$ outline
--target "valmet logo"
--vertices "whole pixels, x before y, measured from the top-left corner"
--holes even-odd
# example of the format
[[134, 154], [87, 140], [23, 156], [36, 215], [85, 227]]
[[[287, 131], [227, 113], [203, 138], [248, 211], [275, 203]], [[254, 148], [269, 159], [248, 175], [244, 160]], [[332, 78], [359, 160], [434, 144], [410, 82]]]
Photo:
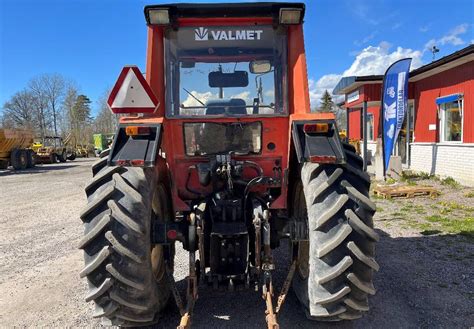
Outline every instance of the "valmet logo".
[[221, 41], [247, 40], [253, 41], [256, 40], [261, 40], [263, 30], [210, 30], [203, 27], [199, 27], [194, 30], [195, 40], [198, 41], [206, 41], [210, 40]]

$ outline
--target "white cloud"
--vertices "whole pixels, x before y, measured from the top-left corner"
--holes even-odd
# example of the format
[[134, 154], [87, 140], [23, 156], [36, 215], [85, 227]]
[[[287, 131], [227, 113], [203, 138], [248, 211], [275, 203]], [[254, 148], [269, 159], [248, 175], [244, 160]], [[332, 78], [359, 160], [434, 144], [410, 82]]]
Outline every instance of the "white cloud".
[[275, 97], [275, 95], [274, 90], [268, 90], [264, 92], [264, 96], [268, 97], [273, 101]]
[[409, 57], [412, 58], [412, 69], [422, 65], [421, 57], [423, 52], [406, 48], [398, 47], [392, 52], [390, 52], [391, 45], [385, 41], [376, 46], [370, 46], [366, 48], [359, 53], [350, 67], [341, 75], [346, 76], [352, 76], [375, 75], [384, 74], [385, 70], [394, 62], [400, 59]]
[[432, 39], [428, 41], [425, 45], [425, 50], [429, 50], [430, 49], [434, 46], [442, 46], [447, 44], [455, 46], [462, 45], [466, 43], [460, 36], [466, 33], [469, 27], [469, 25], [465, 23], [460, 25], [459, 25], [454, 28], [445, 35], [442, 37], [438, 39]]
[[329, 74], [322, 76], [319, 80], [315, 81], [314, 79], [309, 79], [308, 84], [309, 82], [309, 88], [310, 100], [313, 107], [318, 104], [325, 90], [328, 90], [329, 93], [331, 93], [335, 86], [339, 81], [342, 75], [338, 74]]
[[191, 93], [194, 97], [190, 95], [188, 95], [187, 99], [181, 103], [186, 107], [201, 106], [203, 105], [196, 99], [199, 99], [202, 103], [207, 104], [205, 103], [209, 100], [215, 99], [218, 99], [218, 95], [211, 92], [208, 92], [200, 93], [196, 91], [191, 91]]
[[[342, 77], [351, 76], [378, 75], [383, 75], [389, 65], [398, 60], [409, 57], [412, 58], [412, 63], [411, 68], [414, 69], [422, 65], [421, 58], [423, 54], [421, 51], [397, 47], [394, 51], [390, 52], [391, 46], [388, 42], [383, 42], [376, 46], [371, 46], [367, 47], [357, 54], [351, 66], [341, 74], [330, 74], [322, 76], [319, 80], [309, 79], [310, 99], [313, 107], [318, 106], [323, 93], [326, 89], [331, 93], [336, 85]], [[337, 97], [333, 96], [336, 102], [338, 101]]]
[[245, 91], [238, 94], [230, 96], [231, 99], [240, 99], [244, 100], [248, 105], [250, 102], [250, 93], [249, 91]]

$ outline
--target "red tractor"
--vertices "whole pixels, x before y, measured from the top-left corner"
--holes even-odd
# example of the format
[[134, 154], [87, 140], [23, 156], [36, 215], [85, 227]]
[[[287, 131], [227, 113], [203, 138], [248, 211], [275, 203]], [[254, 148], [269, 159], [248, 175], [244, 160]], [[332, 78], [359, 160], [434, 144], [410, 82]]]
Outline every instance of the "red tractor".
[[[85, 266], [79, 275], [87, 279], [90, 288], [86, 300], [96, 302], [96, 316], [119, 326], [136, 326], [157, 323], [169, 300], [174, 299], [182, 315], [180, 328], [189, 327], [198, 286], [230, 289], [258, 285], [265, 298], [268, 328], [278, 328], [277, 315], [291, 285], [309, 319], [328, 321], [357, 319], [369, 310], [368, 296], [376, 293], [371, 278], [380, 267], [374, 259], [374, 249], [378, 236], [373, 227], [374, 204], [369, 198], [370, 179], [353, 147], [340, 140], [334, 116], [330, 114], [311, 113], [302, 26], [305, 6], [299, 3], [234, 3], [230, 4], [178, 4], [145, 6], [145, 16], [148, 28], [148, 45], [145, 81], [137, 67], [126, 67], [109, 99], [112, 111], [130, 113], [122, 117], [112, 145], [92, 167], [93, 179], [85, 188], [88, 204], [80, 216], [86, 230], [79, 247], [84, 250]], [[272, 283], [272, 273], [275, 268], [271, 252], [285, 241], [291, 245], [291, 259], [287, 278], [277, 300]], [[180, 297], [173, 278], [174, 250], [179, 244], [189, 253], [189, 271], [186, 304]]]

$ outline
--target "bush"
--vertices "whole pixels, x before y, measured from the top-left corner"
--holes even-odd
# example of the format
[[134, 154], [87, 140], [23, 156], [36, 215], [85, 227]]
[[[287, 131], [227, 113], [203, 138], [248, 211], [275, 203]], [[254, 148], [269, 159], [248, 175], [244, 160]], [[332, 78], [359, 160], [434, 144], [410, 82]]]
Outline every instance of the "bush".
[[454, 179], [453, 178], [448, 176], [448, 177], [445, 178], [441, 180], [441, 184], [447, 186], [449, 186], [455, 188], [459, 188], [460, 184]]

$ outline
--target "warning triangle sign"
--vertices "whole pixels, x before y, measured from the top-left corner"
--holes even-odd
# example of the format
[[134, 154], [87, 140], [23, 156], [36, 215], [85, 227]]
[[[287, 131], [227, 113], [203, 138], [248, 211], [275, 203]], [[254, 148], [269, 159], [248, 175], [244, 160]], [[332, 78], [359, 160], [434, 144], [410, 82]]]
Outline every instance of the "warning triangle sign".
[[109, 96], [107, 103], [113, 113], [154, 113], [160, 103], [143, 76], [137, 66], [125, 66], [122, 70]]

